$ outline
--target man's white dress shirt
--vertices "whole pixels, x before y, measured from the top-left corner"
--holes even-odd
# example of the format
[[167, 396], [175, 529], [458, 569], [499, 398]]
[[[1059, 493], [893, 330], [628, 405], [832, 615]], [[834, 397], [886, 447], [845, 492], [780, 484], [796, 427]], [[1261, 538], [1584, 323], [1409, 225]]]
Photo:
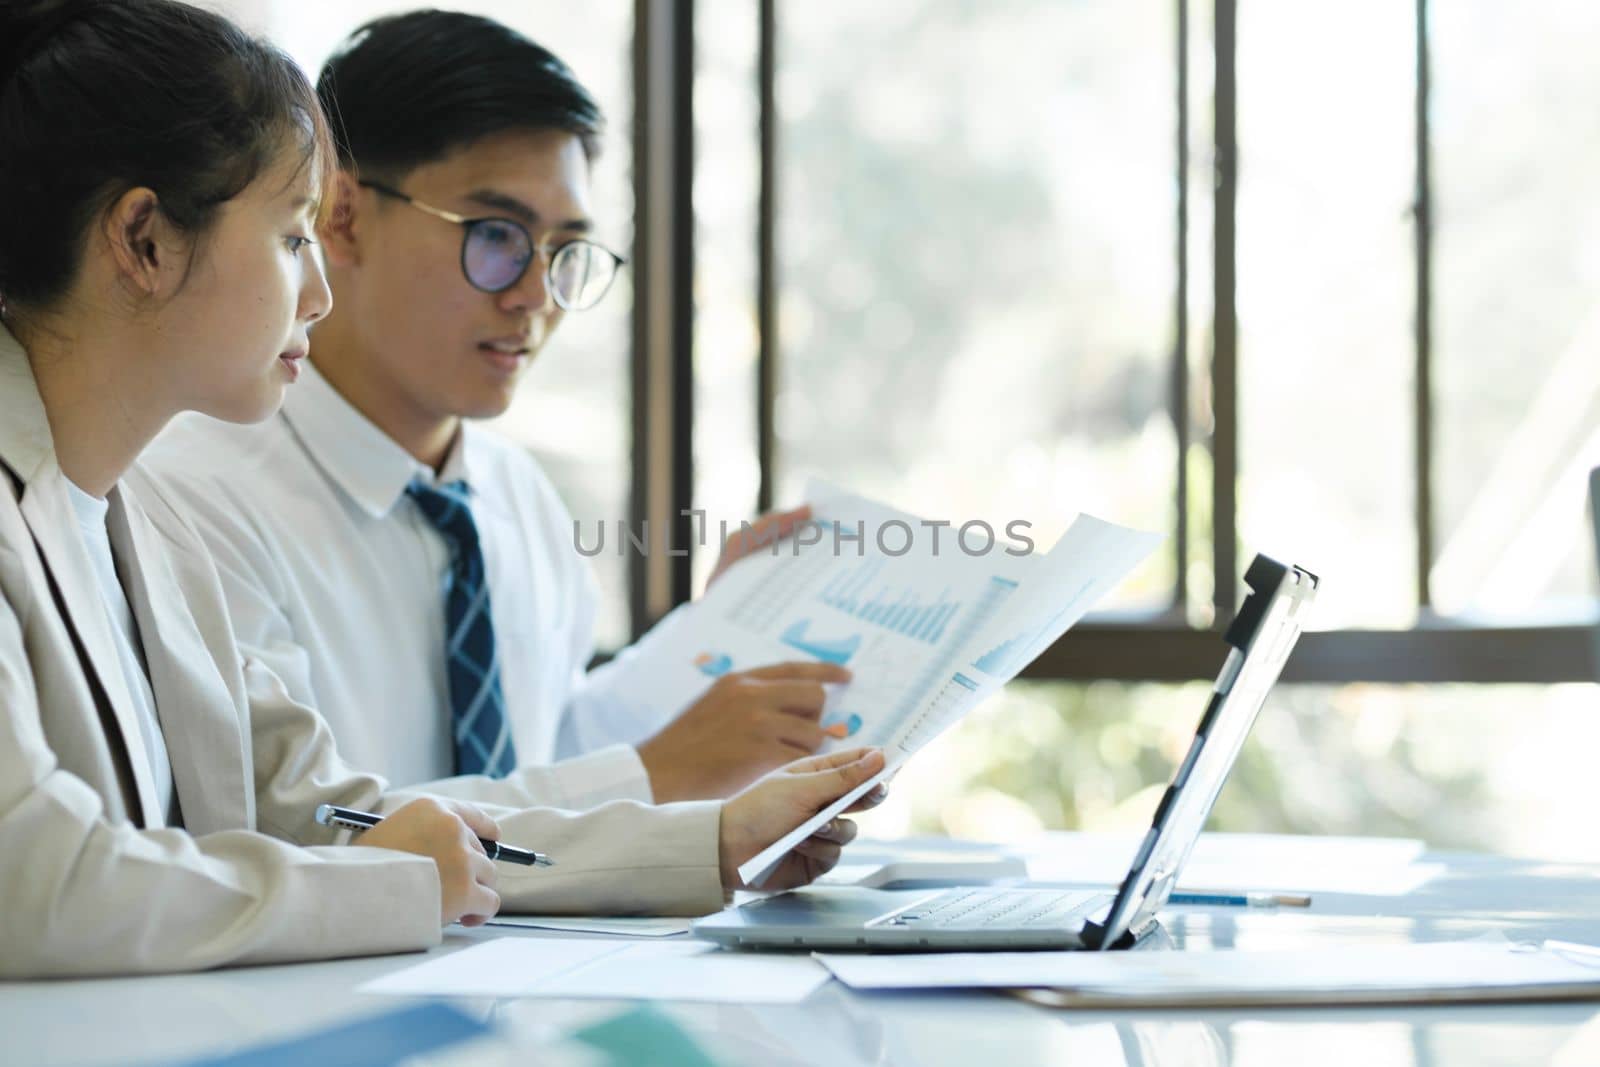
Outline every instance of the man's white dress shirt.
[[479, 426], [465, 424], [438, 477], [357, 411], [309, 363], [278, 414], [256, 426], [237, 426], [190, 414], [175, 421], [143, 458], [159, 484], [180, 496], [218, 562], [238, 645], [281, 677], [295, 698], [318, 708], [330, 723], [341, 757], [357, 768], [382, 774], [397, 786], [417, 785], [471, 799], [498, 801], [492, 781], [478, 777], [439, 782], [452, 776], [454, 756], [446, 668], [443, 584], [448, 564], [447, 544], [404, 490], [415, 477], [434, 484], [466, 479], [485, 561], [504, 696], [523, 787], [534, 789], [551, 806], [582, 809], [616, 798], [653, 799], [646, 772], [632, 745], [662, 725], [663, 715], [606, 697], [603, 681], [587, 679], [598, 598], [592, 571], [575, 547], [572, 517], [528, 451]]

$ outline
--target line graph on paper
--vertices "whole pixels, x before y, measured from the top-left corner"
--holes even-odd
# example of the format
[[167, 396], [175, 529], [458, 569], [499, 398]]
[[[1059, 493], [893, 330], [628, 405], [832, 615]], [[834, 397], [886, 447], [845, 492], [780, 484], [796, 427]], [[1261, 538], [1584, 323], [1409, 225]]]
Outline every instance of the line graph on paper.
[[972, 679], [958, 672], [951, 676], [918, 713], [904, 723], [899, 737], [893, 743], [902, 756], [908, 756], [923, 747], [947, 727], [961, 718], [981, 694], [981, 686]]
[[[907, 724], [927, 705], [930, 696], [949, 675], [950, 666], [947, 655], [921, 659], [921, 668], [894, 696], [891, 713], [886, 716], [878, 715], [861, 739], [863, 743], [885, 745], [904, 734]], [[969, 612], [952, 627], [947, 639], [947, 648], [954, 650], [961, 649], [991, 621], [1017, 587], [1017, 581], [992, 575]]]
[[1092, 581], [1086, 581], [1041, 624], [1031, 626], [1023, 632], [1016, 632], [995, 644], [972, 660], [971, 666], [991, 676], [1010, 677], [1023, 667], [1027, 661], [1044, 649], [1035, 647], [1066, 615], [1075, 611], [1092, 588]]

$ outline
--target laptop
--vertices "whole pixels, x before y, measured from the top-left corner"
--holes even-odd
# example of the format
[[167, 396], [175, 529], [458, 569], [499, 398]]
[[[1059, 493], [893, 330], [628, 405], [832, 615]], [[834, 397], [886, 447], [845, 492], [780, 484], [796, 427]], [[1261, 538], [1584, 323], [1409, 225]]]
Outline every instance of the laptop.
[[815, 886], [762, 898], [693, 922], [693, 931], [700, 937], [731, 947], [847, 950], [958, 951], [1038, 949], [1099, 950], [1130, 947], [1156, 929], [1156, 915], [1166, 903], [1271, 686], [1275, 683], [1299, 634], [1319, 581], [1311, 572], [1257, 555], [1246, 570], [1245, 581], [1250, 591], [1224, 638], [1229, 650], [1192, 743], [1156, 811], [1153, 821], [1118, 892], [981, 886], [918, 890]]

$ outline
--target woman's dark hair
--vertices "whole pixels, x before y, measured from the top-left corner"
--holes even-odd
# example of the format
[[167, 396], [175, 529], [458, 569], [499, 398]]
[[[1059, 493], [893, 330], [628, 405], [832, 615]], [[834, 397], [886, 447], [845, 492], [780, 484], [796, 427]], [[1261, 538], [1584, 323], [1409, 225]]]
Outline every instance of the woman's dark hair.
[[130, 189], [145, 187], [156, 192], [163, 215], [199, 241], [221, 205], [239, 194], [292, 143], [323, 178], [334, 164], [331, 140], [314, 91], [291, 58], [216, 14], [170, 0], [7, 0], [0, 8], [0, 292], [13, 304], [46, 308], [65, 293], [78, 269], [87, 229], [108, 207]]
[[397, 181], [412, 169], [488, 136], [518, 130], [559, 129], [578, 135], [589, 160], [596, 156], [604, 121], [599, 106], [566, 65], [550, 51], [505, 25], [477, 15], [435, 10], [421, 10], [375, 19], [358, 28], [323, 66], [316, 88], [333, 127], [342, 165], [365, 176]]

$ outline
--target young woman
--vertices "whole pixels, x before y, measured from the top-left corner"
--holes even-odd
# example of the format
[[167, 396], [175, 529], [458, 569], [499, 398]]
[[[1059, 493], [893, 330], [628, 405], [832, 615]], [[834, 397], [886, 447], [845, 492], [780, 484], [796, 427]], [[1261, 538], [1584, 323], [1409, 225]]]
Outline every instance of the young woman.
[[[272, 673], [236, 653], [213, 561], [179, 511], [132, 473], [137, 456], [175, 413], [190, 409], [232, 421], [261, 420], [278, 406], [331, 299], [309, 239], [332, 152], [314, 94], [290, 59], [216, 16], [170, 0], [60, 0], [0, 7], [0, 902], [0, 978], [168, 970], [420, 948], [437, 941], [442, 922], [481, 922], [501, 906], [592, 912], [712, 911], [738, 882], [735, 868], [809, 814], [882, 768], [880, 753], [849, 753], [794, 763], [726, 802], [653, 807], [620, 801], [586, 813], [496, 809], [387, 793], [382, 781], [343, 766], [317, 713], [290, 700]], [[799, 885], [832, 866], [854, 828], [843, 819], [800, 847], [769, 885]], [[346, 847], [312, 818], [323, 802], [387, 812], [388, 818]], [[552, 869], [496, 869], [477, 840], [505, 837], [555, 856]]]

